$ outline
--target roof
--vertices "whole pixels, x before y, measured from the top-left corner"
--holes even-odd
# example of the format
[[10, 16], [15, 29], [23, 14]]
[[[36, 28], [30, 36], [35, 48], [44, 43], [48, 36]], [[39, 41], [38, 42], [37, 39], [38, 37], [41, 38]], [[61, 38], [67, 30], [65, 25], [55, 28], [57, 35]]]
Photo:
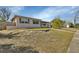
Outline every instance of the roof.
[[46, 21], [45, 21], [41, 21], [41, 23], [51, 23]]
[[30, 17], [21, 16], [17, 15], [15, 15], [12, 19], [11, 21], [15, 20], [13, 19], [17, 17], [24, 18], [28, 18], [38, 20], [42, 21], [41, 20], [41, 19], [34, 18]]

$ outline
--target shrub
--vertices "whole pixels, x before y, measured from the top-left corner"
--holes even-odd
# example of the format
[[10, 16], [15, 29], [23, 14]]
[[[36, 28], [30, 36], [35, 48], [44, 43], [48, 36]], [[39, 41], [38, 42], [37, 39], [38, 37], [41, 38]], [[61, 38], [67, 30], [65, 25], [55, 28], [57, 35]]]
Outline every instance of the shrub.
[[70, 28], [74, 28], [74, 24], [73, 23], [69, 23], [70, 27]]
[[75, 28], [79, 28], [79, 24], [75, 24]]
[[64, 24], [64, 20], [63, 22], [60, 18], [56, 18], [52, 20], [51, 23], [52, 27], [58, 29], [62, 28]]

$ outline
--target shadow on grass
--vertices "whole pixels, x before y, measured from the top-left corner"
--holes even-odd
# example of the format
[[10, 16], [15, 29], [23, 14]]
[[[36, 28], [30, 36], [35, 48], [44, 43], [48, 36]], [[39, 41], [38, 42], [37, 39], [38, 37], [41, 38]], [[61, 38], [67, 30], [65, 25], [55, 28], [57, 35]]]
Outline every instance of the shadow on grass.
[[21, 53], [39, 53], [39, 52], [35, 50], [30, 46], [26, 46], [28, 47], [16, 47], [15, 51], [13, 52], [18, 53], [16, 52]]
[[25, 47], [18, 46], [16, 47], [12, 44], [2, 44], [4, 45], [0, 45], [0, 53], [39, 53], [39, 51], [34, 50], [33, 47], [29, 46]]
[[9, 34], [4, 34], [0, 33], [0, 37], [1, 39], [4, 38], [9, 38], [9, 39], [13, 37], [13, 35]]
[[20, 33], [14, 33], [14, 35], [11, 31], [11, 33], [7, 34], [0, 33], [0, 39], [5, 38], [6, 38], [10, 39], [14, 37], [18, 34]]

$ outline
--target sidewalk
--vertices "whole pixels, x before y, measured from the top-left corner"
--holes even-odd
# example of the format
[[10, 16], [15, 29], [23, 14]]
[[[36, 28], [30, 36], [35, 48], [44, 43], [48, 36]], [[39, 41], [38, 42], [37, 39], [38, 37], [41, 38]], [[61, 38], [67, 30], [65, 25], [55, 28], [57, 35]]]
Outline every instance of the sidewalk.
[[79, 31], [78, 29], [74, 36], [71, 42], [67, 52], [70, 53], [79, 53]]

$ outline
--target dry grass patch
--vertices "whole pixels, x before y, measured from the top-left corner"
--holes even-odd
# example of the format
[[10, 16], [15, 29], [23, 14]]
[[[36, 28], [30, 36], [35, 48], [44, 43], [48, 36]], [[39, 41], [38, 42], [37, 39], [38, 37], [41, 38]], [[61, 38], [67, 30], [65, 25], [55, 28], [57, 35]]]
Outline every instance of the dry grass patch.
[[79, 29], [73, 28], [63, 28], [60, 30], [64, 30], [72, 32], [75, 32]]
[[68, 32], [62, 31], [52, 30], [47, 32], [41, 31], [35, 31], [23, 29], [20, 31], [21, 30], [17, 31], [13, 30], [12, 31], [8, 30], [11, 32], [6, 35], [11, 35], [12, 37], [11, 36], [9, 40], [9, 38], [7, 39], [4, 37], [5, 40], [1, 40], [1, 37], [0, 40], [0, 45], [1, 43], [4, 44], [9, 44], [7, 43], [14, 44], [16, 46], [26, 47], [29, 46], [33, 47], [34, 50], [41, 52], [66, 52], [68, 48], [69, 45], [74, 33], [72, 32]]

